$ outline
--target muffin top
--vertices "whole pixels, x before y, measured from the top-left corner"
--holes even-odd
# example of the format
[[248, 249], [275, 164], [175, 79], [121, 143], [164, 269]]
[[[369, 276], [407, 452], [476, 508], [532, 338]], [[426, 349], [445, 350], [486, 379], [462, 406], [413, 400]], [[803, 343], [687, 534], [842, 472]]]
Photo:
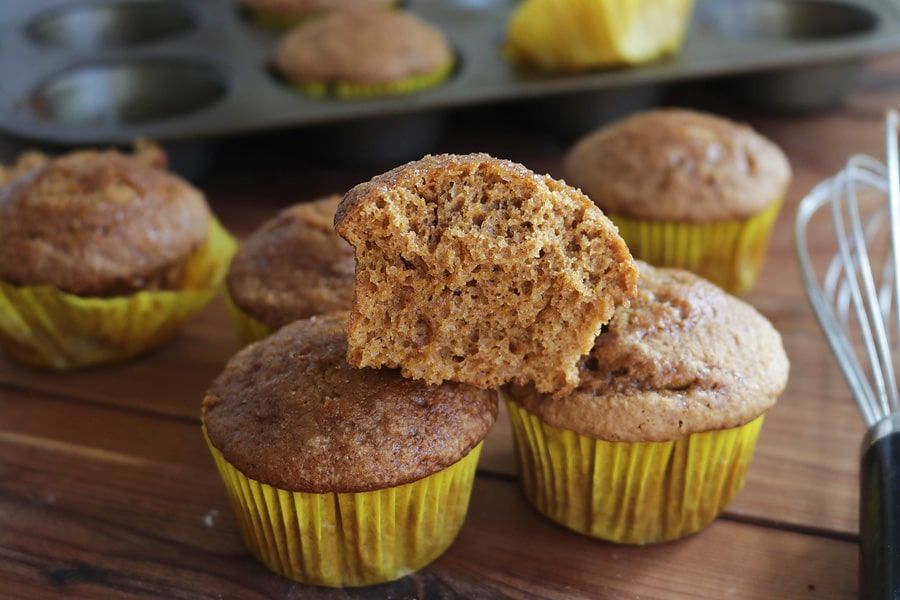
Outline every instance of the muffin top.
[[680, 109], [658, 109], [639, 113], [584, 136], [574, 144], [565, 157], [564, 172], [567, 181], [581, 189], [606, 212], [643, 219], [706, 222], [751, 217], [784, 196], [791, 177], [791, 169], [786, 157], [779, 147], [746, 125], [710, 114]]
[[205, 422], [210, 441], [233, 466], [252, 479], [286, 490], [317, 493], [369, 491], [413, 482], [454, 464], [485, 438], [497, 418], [497, 393], [454, 383], [433, 386], [404, 378], [395, 370], [353, 369], [346, 361], [345, 314], [333, 314], [296, 321], [234, 355], [212, 385], [203, 403]]
[[640, 275], [637, 295], [628, 306], [618, 310], [581, 365], [580, 383], [574, 392], [556, 400], [523, 386], [509, 388], [510, 396], [551, 426], [571, 430], [594, 439], [631, 442], [652, 442], [678, 439], [690, 434], [740, 426], [763, 414], [774, 404], [788, 382], [789, 362], [779, 334], [769, 321], [748, 304], [686, 270], [654, 268], [638, 260]]
[[519, 163], [480, 154], [427, 156], [382, 174], [347, 191], [335, 217], [335, 230], [354, 246], [356, 254], [356, 294], [348, 328], [350, 363], [355, 366], [400, 367], [406, 376], [430, 382], [458, 381], [489, 389], [508, 382], [534, 382], [542, 392], [563, 392], [577, 385], [578, 359], [589, 351], [597, 334], [619, 304], [627, 302], [638, 277], [631, 256], [615, 227], [584, 194], [562, 182], [534, 173]]
[[349, 11], [334, 11], [323, 17], [298, 25], [282, 38], [277, 49], [275, 59], [276, 67], [288, 80], [299, 83], [334, 82], [375, 83], [393, 82], [420, 75], [431, 74], [453, 61], [452, 49], [442, 31], [409, 12], [397, 10], [353, 10]]
[[336, 195], [287, 207], [264, 224], [246, 240], [233, 259], [226, 277], [226, 286], [234, 305], [275, 330], [293, 320], [329, 312], [350, 310], [353, 301], [355, 262], [353, 248], [333, 231], [333, 218], [342, 196]]
[[16, 284], [53, 286], [74, 294], [104, 296], [128, 293], [143, 289], [148, 281], [159, 279], [159, 273], [187, 257], [205, 242], [211, 217], [210, 210], [202, 194], [183, 180], [157, 167], [159, 154], [127, 156], [114, 151], [85, 151], [74, 152], [46, 162], [17, 176], [0, 190], [0, 279]]
[[372, 8], [384, 8], [392, 6], [398, 0], [240, 0], [242, 6], [250, 10], [285, 17], [292, 17], [299, 18], [311, 16], [334, 10], [352, 10]]

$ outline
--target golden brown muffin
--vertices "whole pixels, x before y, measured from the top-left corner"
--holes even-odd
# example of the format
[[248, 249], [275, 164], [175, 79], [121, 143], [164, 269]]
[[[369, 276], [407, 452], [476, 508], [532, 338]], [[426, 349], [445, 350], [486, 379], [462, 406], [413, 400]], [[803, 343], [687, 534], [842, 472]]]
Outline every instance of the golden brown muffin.
[[344, 197], [335, 218], [335, 230], [356, 248], [356, 297], [348, 327], [350, 363], [355, 366], [400, 367], [406, 376], [431, 382], [460, 381], [489, 389], [508, 382], [533, 382], [542, 392], [557, 392], [577, 385], [577, 360], [590, 349], [602, 325], [633, 292], [637, 276], [629, 251], [610, 222], [583, 193], [551, 177], [538, 175], [519, 164], [482, 154], [429, 156], [399, 167], [352, 188]]
[[781, 149], [749, 127], [714, 115], [678, 109], [662, 109], [640, 113], [585, 136], [568, 151], [563, 168], [568, 181], [580, 188], [598, 204], [619, 229], [634, 257], [662, 267], [684, 268], [701, 275], [731, 293], [740, 295], [753, 287], [766, 255], [769, 237], [787, 191], [792, 169]]
[[750, 217], [783, 197], [791, 176], [791, 169], [783, 150], [748, 126], [715, 115], [681, 109], [659, 109], [642, 112], [591, 133], [576, 142], [566, 155], [564, 166], [565, 179], [571, 184], [579, 187], [605, 211], [643, 219], [706, 222]]
[[274, 330], [294, 320], [324, 313], [349, 310], [353, 303], [355, 262], [353, 248], [333, 231], [333, 218], [342, 196], [334, 195], [286, 208], [264, 224], [246, 240], [233, 259], [225, 282], [230, 299], [237, 308]]
[[597, 339], [590, 355], [582, 363], [579, 387], [567, 396], [553, 398], [537, 393], [532, 387], [508, 386], [507, 407], [513, 430], [522, 487], [530, 503], [545, 516], [579, 533], [620, 543], [643, 544], [671, 541], [696, 532], [715, 520], [742, 487], [765, 416], [787, 384], [789, 365], [778, 331], [752, 307], [696, 275], [683, 270], [657, 269], [638, 261], [641, 276], [637, 295], [627, 307], [620, 308]]
[[0, 192], [0, 280], [22, 285], [50, 285], [64, 291], [83, 296], [107, 296], [127, 294], [139, 290], [178, 287], [184, 261], [205, 242], [211, 219], [210, 210], [202, 193], [178, 177], [156, 167], [164, 157], [160, 151], [148, 147], [135, 158], [112, 151], [76, 151], [52, 160], [38, 161], [38, 168], [21, 169]]
[[213, 383], [203, 403], [208, 438], [226, 460], [250, 478], [287, 490], [319, 493], [336, 492], [359, 492], [400, 485], [420, 479], [454, 464], [481, 442], [496, 421], [497, 393], [455, 383], [434, 386], [401, 377], [399, 371], [352, 368], [345, 360], [347, 345], [344, 329], [346, 314], [303, 319], [286, 326], [262, 341], [247, 347], [232, 358], [221, 375]]
[[235, 355], [212, 385], [203, 402], [203, 421], [207, 442], [225, 486], [247, 549], [271, 570], [299, 582], [332, 587], [372, 585], [398, 579], [430, 563], [451, 545], [464, 521], [483, 440], [495, 422], [498, 408], [496, 393], [453, 382], [434, 386], [404, 378], [396, 370], [353, 369], [346, 361], [346, 312], [295, 321]]
[[772, 407], [788, 382], [789, 362], [777, 330], [754, 307], [688, 271], [677, 269], [657, 269], [637, 260], [641, 276], [637, 293], [628, 306], [619, 309], [595, 342], [590, 354], [581, 362], [578, 388], [563, 398], [552, 398], [525, 387], [510, 387], [510, 395], [546, 423], [596, 439], [631, 442], [653, 442], [679, 439], [690, 434], [736, 427], [751, 421]]
[[397, 0], [240, 0], [241, 6], [255, 14], [265, 15], [267, 19], [280, 19], [287, 23], [293, 20], [299, 20], [333, 11], [387, 8], [395, 4]]
[[[438, 74], [448, 72], [453, 62], [453, 51], [442, 31], [411, 13], [391, 10], [367, 10], [363, 11], [339, 11], [300, 25], [285, 35], [279, 44], [275, 58], [276, 69], [289, 81], [305, 89], [347, 86], [349, 96], [355, 91], [371, 89], [377, 92], [406, 91], [405, 84], [415, 88], [417, 79], [428, 80]], [[393, 83], [402, 86], [396, 90], [390, 87]]]

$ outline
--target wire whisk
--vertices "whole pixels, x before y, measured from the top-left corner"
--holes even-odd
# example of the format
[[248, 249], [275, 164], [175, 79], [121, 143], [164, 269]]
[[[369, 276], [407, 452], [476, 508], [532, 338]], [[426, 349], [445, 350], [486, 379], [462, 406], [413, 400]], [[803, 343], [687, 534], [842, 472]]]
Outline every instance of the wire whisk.
[[[900, 278], [896, 275], [900, 249], [900, 155], [898, 151], [898, 112], [888, 111], [885, 121], [885, 164], [865, 155], [853, 155], [840, 172], [816, 185], [800, 202], [795, 222], [795, 245], [807, 296], [868, 429], [863, 442], [860, 481], [860, 598], [900, 600], [900, 392], [898, 388], [898, 360], [900, 353]], [[833, 240], [809, 236], [811, 221], [830, 216]], [[836, 253], [822, 264], [815, 263], [809, 249], [821, 244], [836, 245]]]

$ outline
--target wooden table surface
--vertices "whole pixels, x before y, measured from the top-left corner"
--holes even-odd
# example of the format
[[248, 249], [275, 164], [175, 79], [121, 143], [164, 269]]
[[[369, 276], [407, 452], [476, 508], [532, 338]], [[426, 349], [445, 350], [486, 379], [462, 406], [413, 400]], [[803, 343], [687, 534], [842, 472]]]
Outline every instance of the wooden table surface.
[[[845, 599], [857, 596], [858, 462], [864, 425], [807, 304], [794, 255], [792, 224], [798, 201], [815, 183], [837, 171], [852, 152], [866, 152], [882, 158], [883, 109], [900, 105], [900, 56], [869, 63], [854, 94], [835, 107], [809, 115], [766, 115], [703, 93], [687, 95], [698, 106], [750, 122], [786, 149], [796, 173], [777, 225], [760, 282], [746, 297], [779, 328], [792, 363], [789, 385], [765, 423], [744, 489], [717, 521], [696, 536], [647, 548], [620, 546], [578, 536], [545, 520], [526, 504], [516, 481], [510, 429], [503, 414], [488, 439], [465, 525], [452, 548], [429, 567], [396, 583], [354, 590], [319, 589], [293, 583], [267, 572], [243, 547], [222, 486], [199, 431], [199, 402], [207, 386], [238, 347], [222, 300], [218, 297], [165, 346], [130, 363], [69, 373], [34, 371], [0, 357], [0, 598], [402, 598]], [[315, 160], [303, 131], [229, 139], [212, 147], [205, 173], [197, 182], [226, 226], [242, 238], [282, 206], [341, 191], [385, 169], [372, 166], [349, 167]], [[501, 107], [458, 111], [436, 151], [486, 151], [558, 177], [567, 141], [536, 131]], [[831, 238], [812, 235], [817, 254], [834, 252]]]

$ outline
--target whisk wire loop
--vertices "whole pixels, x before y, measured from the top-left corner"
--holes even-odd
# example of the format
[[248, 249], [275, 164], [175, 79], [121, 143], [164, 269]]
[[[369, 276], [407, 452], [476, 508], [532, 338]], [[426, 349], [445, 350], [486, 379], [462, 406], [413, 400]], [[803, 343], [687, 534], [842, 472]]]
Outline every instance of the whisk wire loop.
[[[795, 224], [795, 239], [805, 287], [812, 306], [866, 424], [870, 427], [900, 408], [895, 361], [897, 353], [891, 342], [900, 340], [900, 320], [897, 316], [900, 293], [900, 278], [896, 277], [895, 267], [900, 250], [900, 177], [898, 173], [897, 116], [888, 114], [887, 140], [887, 166], [866, 155], [853, 155], [841, 171], [817, 185], [800, 203]], [[820, 283], [809, 253], [807, 233], [809, 221], [827, 204], [829, 208], [838, 250], [826, 267]], [[864, 210], [860, 196], [864, 190], [888, 198], [887, 206], [880, 205], [874, 210]], [[885, 224], [889, 231], [889, 242], [883, 256], [873, 256], [875, 239], [884, 236]], [[873, 264], [879, 264], [881, 268], [873, 270]]]

